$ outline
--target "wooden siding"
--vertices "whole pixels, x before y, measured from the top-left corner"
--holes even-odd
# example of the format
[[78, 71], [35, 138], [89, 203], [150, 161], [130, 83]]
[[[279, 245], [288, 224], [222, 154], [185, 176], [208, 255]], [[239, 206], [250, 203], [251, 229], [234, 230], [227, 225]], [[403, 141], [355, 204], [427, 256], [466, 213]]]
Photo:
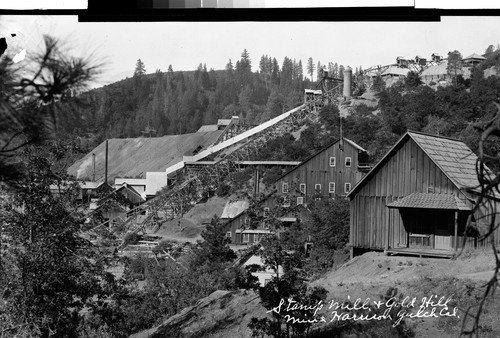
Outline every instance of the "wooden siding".
[[[348, 142], [343, 142], [343, 150], [339, 149], [339, 141], [328, 148], [320, 152], [303, 164], [296, 168], [288, 174], [279, 179], [276, 183], [277, 194], [289, 196], [293, 207], [296, 203], [298, 196], [304, 197], [304, 203], [307, 203], [319, 195], [322, 198], [330, 198], [348, 195], [344, 192], [345, 183], [350, 183], [352, 188], [363, 177], [363, 173], [358, 170], [358, 149]], [[329, 182], [335, 182], [335, 193], [329, 193]], [[282, 190], [283, 183], [288, 183], [289, 188], [289, 192], [284, 194]], [[345, 161], [346, 157], [351, 157], [351, 163], [350, 167], [345, 167]], [[306, 194], [300, 192], [300, 184], [306, 184]], [[321, 192], [317, 195], [315, 188], [316, 183], [321, 185]], [[335, 157], [335, 167], [330, 167], [330, 157]]]
[[351, 214], [350, 223], [350, 240], [352, 245], [357, 248], [385, 249], [388, 240], [391, 248], [407, 247], [407, 232], [404, 227], [399, 209], [385, 207], [390, 203], [413, 192], [428, 193], [440, 193], [453, 194], [469, 205], [470, 204], [465, 196], [432, 161], [412, 139], [408, 138], [396, 151], [374, 174], [369, 181], [364, 184], [351, 200], [350, 210]]

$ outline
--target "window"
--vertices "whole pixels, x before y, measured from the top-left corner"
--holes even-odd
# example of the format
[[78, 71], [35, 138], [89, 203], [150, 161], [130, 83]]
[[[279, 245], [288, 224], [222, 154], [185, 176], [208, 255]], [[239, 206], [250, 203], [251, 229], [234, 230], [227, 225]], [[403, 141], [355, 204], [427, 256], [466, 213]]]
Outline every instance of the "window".
[[321, 184], [315, 184], [315, 192], [317, 193], [321, 193]]
[[351, 183], [345, 183], [345, 193], [349, 193], [351, 189]]
[[335, 182], [329, 182], [329, 193], [335, 193]]
[[330, 167], [335, 167], [336, 163], [336, 158], [334, 157], [330, 157], [329, 159], [329, 163]]
[[268, 217], [269, 215], [269, 211], [270, 211], [269, 207], [265, 207], [263, 210], [263, 215], [264, 217]]
[[247, 225], [251, 224], [250, 223], [250, 219], [249, 218], [245, 218], [244, 224]]
[[345, 166], [347, 167], [351, 167], [351, 157], [346, 157], [345, 160]]
[[306, 192], [306, 185], [305, 183], [301, 183], [299, 186], [299, 189], [301, 193], [305, 194]]
[[232, 237], [232, 233], [231, 232], [227, 232], [226, 234], [226, 238], [227, 238], [231, 239]]
[[243, 233], [243, 242], [249, 242], [249, 234], [247, 233]]
[[282, 193], [289, 193], [289, 187], [288, 183], [284, 183], [286, 182], [282, 183]]
[[286, 197], [283, 202], [283, 207], [287, 208], [290, 207], [290, 199], [287, 197]]
[[302, 197], [297, 197], [297, 205], [303, 205], [304, 203], [304, 198]]

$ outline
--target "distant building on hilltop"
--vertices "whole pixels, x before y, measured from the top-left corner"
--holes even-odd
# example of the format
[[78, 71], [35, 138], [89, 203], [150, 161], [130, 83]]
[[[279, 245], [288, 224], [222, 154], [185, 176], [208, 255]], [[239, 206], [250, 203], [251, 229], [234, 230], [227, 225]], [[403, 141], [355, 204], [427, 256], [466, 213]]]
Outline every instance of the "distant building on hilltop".
[[477, 65], [486, 60], [486, 58], [482, 56], [475, 53], [474, 53], [462, 59], [465, 66], [472, 67]]

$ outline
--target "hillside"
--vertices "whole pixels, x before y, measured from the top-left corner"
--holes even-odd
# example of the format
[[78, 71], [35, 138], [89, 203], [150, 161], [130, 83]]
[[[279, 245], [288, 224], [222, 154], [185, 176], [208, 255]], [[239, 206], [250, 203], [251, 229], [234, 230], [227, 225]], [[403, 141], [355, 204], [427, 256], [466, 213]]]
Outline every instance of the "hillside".
[[[481, 294], [484, 282], [490, 278], [493, 272], [493, 255], [484, 252], [477, 254], [465, 253], [456, 260], [394, 256], [387, 256], [382, 253], [371, 252], [354, 258], [338, 269], [329, 271], [321, 278], [310, 284], [314, 286], [324, 286], [329, 292], [327, 300], [345, 301], [349, 295], [352, 300], [356, 298], [378, 300], [390, 288], [397, 288], [400, 295], [419, 298], [433, 294], [458, 299], [459, 312], [462, 316], [467, 304], [476, 301], [475, 297]], [[187, 308], [152, 329], [130, 336], [136, 338], [199, 337], [214, 337], [229, 338], [250, 336], [247, 325], [251, 317], [264, 317], [266, 310], [260, 305], [258, 296], [249, 291], [217, 291], [191, 307]], [[410, 325], [415, 333], [415, 337], [458, 337], [459, 320], [442, 317], [410, 320]], [[497, 337], [500, 333], [500, 324], [495, 320], [500, 314], [500, 304], [493, 302], [486, 307], [490, 310], [482, 316], [482, 322], [487, 323], [489, 333], [480, 337]], [[358, 337], [359, 332], [349, 330], [342, 337]], [[478, 288], [471, 294], [463, 294], [463, 290], [468, 287]]]
[[[298, 105], [302, 100], [304, 89], [313, 85], [303, 74], [302, 65], [285, 57], [281, 68], [276, 59], [262, 56], [265, 62], [273, 64], [272, 68], [267, 66], [259, 71], [256, 66], [252, 67], [252, 61], [246, 50], [235, 64], [229, 61], [225, 70], [209, 70], [201, 64], [195, 71], [175, 71], [170, 67], [165, 73], [159, 70], [151, 74], [140, 74], [90, 91], [73, 98], [70, 105], [61, 104], [61, 113], [58, 117], [60, 129], [59, 133], [94, 140], [99, 143], [106, 139], [138, 137], [147, 132], [151, 135], [158, 136], [193, 133], [199, 129], [201, 125], [216, 124], [218, 119], [238, 116], [249, 125], [258, 124]], [[77, 108], [72, 103], [79, 103], [81, 107]]]

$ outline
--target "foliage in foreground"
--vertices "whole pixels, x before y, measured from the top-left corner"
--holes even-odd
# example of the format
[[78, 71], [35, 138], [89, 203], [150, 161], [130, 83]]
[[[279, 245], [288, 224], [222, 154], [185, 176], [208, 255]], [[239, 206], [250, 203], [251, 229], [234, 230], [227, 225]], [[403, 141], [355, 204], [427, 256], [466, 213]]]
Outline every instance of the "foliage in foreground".
[[[81, 311], [94, 302], [107, 296], [106, 285], [114, 279], [104, 271], [104, 262], [89, 242], [78, 235], [84, 220], [74, 199], [79, 194], [76, 186], [67, 184], [63, 173], [52, 171], [53, 163], [60, 155], [54, 147], [47, 148], [27, 148], [24, 153], [28, 169], [27, 174], [23, 179], [18, 181], [16, 193], [8, 195], [2, 206], [6, 212], [2, 213], [3, 241], [8, 245], [2, 255], [0, 287], [4, 290], [0, 321], [0, 328], [8, 334], [15, 335], [23, 330], [34, 336], [46, 337], [51, 336], [72, 337], [82, 318]], [[50, 189], [55, 186], [59, 186], [59, 194], [54, 194]]]

